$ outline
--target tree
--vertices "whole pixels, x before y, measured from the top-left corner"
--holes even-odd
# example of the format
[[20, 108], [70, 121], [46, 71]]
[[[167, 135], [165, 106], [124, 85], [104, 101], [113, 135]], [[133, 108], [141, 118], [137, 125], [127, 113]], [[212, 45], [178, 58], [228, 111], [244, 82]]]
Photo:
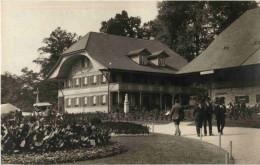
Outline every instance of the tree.
[[257, 7], [256, 2], [222, 2], [224, 1], [217, 2], [195, 1], [196, 2], [172, 1], [158, 2], [158, 15], [154, 23], [155, 23], [154, 27], [157, 28], [155, 35], [155, 37], [163, 42], [190, 61], [196, 57], [204, 50], [205, 50], [212, 41], [215, 35], [219, 34], [221, 32], [235, 20], [240, 16], [246, 11], [253, 8]]
[[38, 50], [40, 53], [40, 57], [33, 61], [41, 66], [40, 73], [41, 76], [44, 77], [47, 75], [56, 63], [58, 61], [59, 55], [63, 52], [74, 43], [78, 41], [81, 37], [82, 36], [79, 36], [75, 33], [71, 33], [61, 29], [62, 28], [58, 27], [52, 32], [51, 33], [49, 37], [43, 39], [43, 43], [47, 45], [44, 46], [39, 48]]
[[151, 31], [149, 29], [151, 23], [146, 23], [142, 28], [141, 25], [141, 18], [139, 17], [129, 17], [127, 12], [123, 10], [121, 13], [122, 14], [116, 14], [115, 18], [112, 18], [107, 21], [102, 21], [101, 24], [100, 32], [101, 32], [114, 35], [125, 36], [135, 38], [139, 38], [150, 39], [151, 33], [150, 35]]
[[34, 87], [34, 85], [29, 82], [28, 84], [28, 80], [26, 80], [24, 76], [18, 77], [20, 76], [10, 74], [10, 73], [5, 72], [2, 76], [1, 74], [1, 85], [2, 83], [1, 89], [1, 93], [2, 97], [1, 100], [2, 104], [9, 103], [10, 103], [20, 108], [25, 111], [31, 111], [33, 110], [32, 106], [34, 102], [35, 104], [35, 97], [33, 93]]

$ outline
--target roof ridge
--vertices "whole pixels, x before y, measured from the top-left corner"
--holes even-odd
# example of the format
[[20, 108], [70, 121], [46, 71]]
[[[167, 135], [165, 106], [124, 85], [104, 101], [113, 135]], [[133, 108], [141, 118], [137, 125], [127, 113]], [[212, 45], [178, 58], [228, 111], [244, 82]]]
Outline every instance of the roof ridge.
[[159, 40], [155, 39], [156, 40], [145, 39], [139, 38], [135, 38], [127, 36], [123, 36], [119, 35], [111, 34], [100, 32], [90, 32], [93, 33], [100, 34], [112, 36], [118, 37], [131, 39], [140, 40], [148, 41], [155, 42], [153, 41], [157, 42], [161, 42]]
[[87, 50], [87, 48], [91, 35], [93, 32], [90, 31], [90, 32], [85, 35], [89, 34], [89, 36], [84, 49]]

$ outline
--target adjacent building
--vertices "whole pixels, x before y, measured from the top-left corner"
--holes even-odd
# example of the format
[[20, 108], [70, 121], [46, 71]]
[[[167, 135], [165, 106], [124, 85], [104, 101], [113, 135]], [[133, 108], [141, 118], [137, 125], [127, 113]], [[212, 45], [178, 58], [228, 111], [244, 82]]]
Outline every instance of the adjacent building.
[[205, 51], [178, 72], [179, 75], [186, 77], [189, 83], [195, 82], [205, 84], [209, 86], [212, 99], [220, 99], [225, 101], [225, 104], [237, 102], [244, 102], [249, 106], [254, 106], [255, 104], [260, 102], [260, 9], [259, 8], [248, 11], [235, 21], [227, 28], [223, 32], [219, 34]]

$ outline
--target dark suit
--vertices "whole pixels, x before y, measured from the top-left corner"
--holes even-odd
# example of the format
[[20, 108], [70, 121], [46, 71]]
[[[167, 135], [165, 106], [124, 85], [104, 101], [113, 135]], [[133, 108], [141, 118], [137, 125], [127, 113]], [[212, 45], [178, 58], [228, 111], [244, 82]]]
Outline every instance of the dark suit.
[[226, 113], [226, 109], [225, 105], [216, 105], [215, 108], [215, 116], [217, 121], [217, 125], [218, 131], [219, 133], [223, 133], [223, 131], [225, 124]]
[[204, 116], [203, 107], [196, 106], [193, 113], [193, 116], [195, 116], [195, 121], [197, 134], [200, 135], [200, 128], [202, 128], [203, 118]]
[[204, 134], [207, 135], [207, 122], [209, 126], [209, 133], [211, 136], [212, 132], [212, 122], [213, 108], [211, 103], [206, 104], [208, 103], [206, 103], [204, 106]]

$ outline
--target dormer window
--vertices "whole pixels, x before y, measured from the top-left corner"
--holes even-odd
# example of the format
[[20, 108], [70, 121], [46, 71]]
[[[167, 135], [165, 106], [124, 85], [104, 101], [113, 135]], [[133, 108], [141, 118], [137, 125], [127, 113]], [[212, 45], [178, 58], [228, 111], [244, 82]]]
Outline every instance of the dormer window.
[[139, 58], [140, 62], [140, 64], [143, 65], [147, 65], [147, 56], [140, 56], [140, 60]]
[[140, 65], [147, 65], [147, 58], [151, 53], [145, 48], [140, 48], [142, 49], [133, 50], [128, 52], [126, 56], [127, 56], [133, 60], [135, 62]]
[[152, 53], [152, 55], [148, 56], [148, 59], [149, 61], [157, 66], [161, 66], [162, 67], [166, 66], [165, 59], [166, 58], [170, 56], [164, 51], [160, 51]]
[[165, 58], [158, 58], [158, 66], [165, 66]]

